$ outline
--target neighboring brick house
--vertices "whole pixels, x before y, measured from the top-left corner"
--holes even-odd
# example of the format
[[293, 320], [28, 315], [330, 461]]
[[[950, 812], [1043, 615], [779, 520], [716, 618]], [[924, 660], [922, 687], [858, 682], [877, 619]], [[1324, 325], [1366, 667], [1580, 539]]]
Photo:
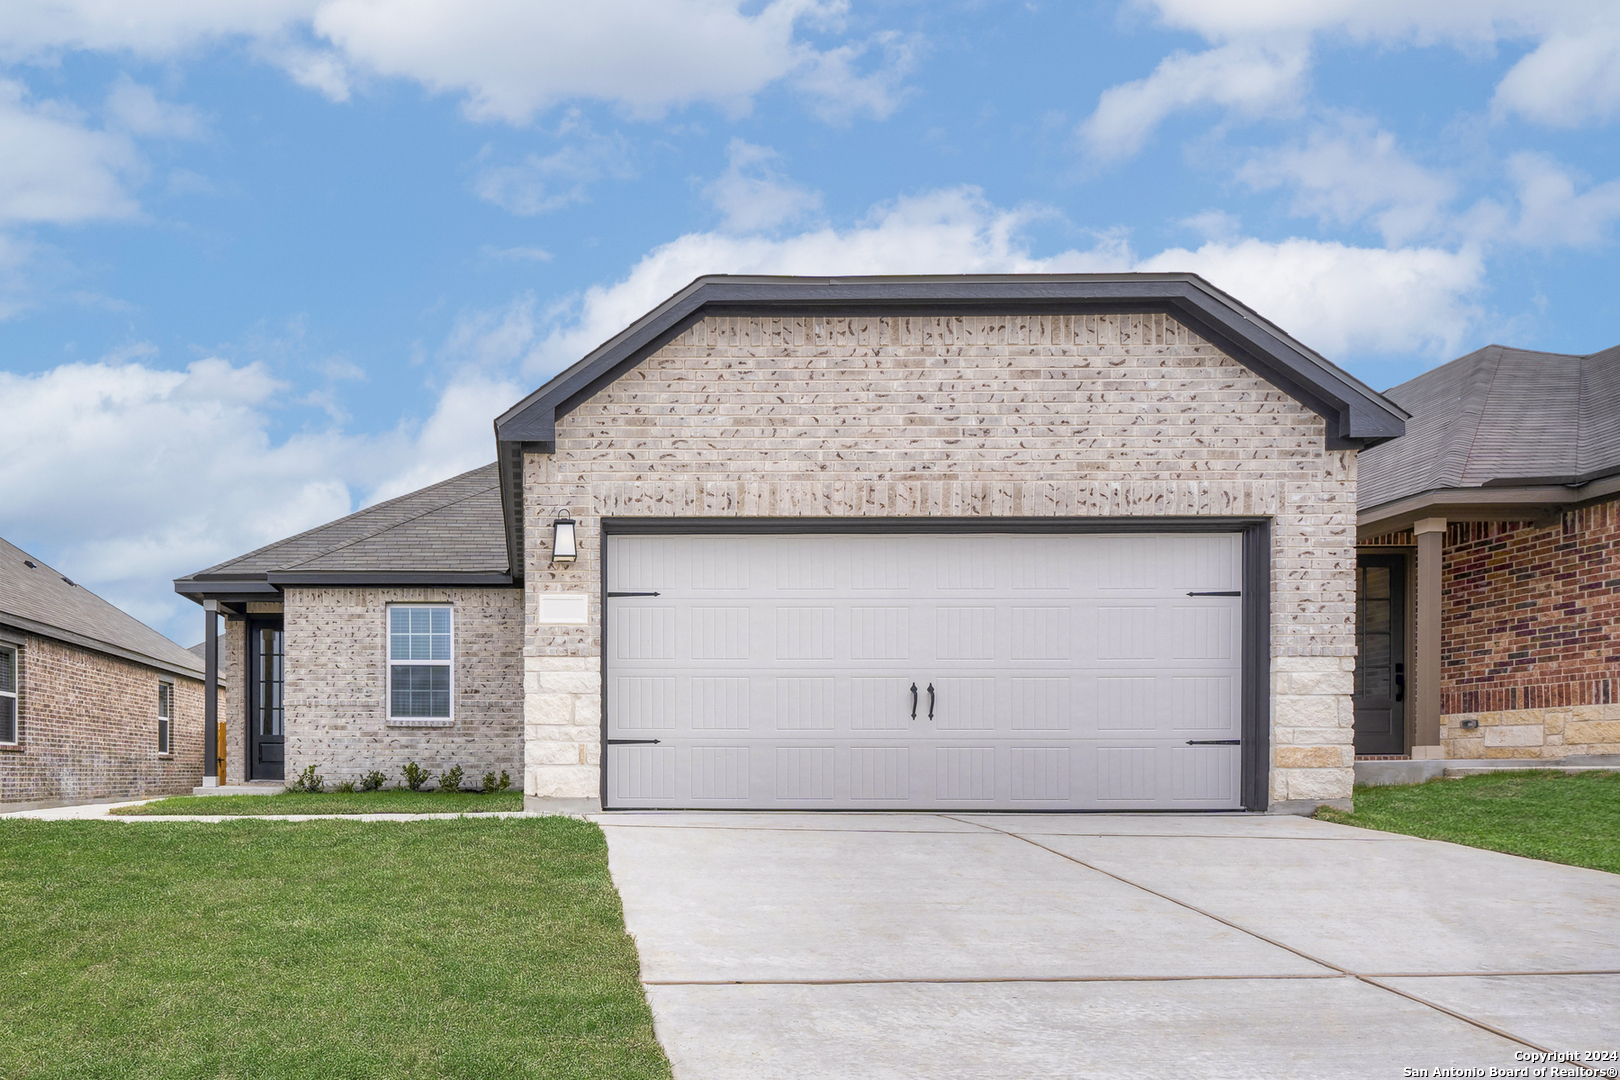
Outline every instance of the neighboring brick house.
[[[1393, 594], [1362, 605], [1362, 636], [1367, 640], [1369, 612], [1389, 611], [1389, 625], [1371, 629], [1374, 649], [1364, 649], [1358, 693], [1358, 749], [1366, 753], [1449, 759], [1562, 758], [1620, 754], [1620, 346], [1582, 357], [1489, 346], [1387, 391], [1387, 395], [1412, 413], [1406, 437], [1363, 454], [1359, 522], [1363, 591], [1372, 575]], [[1404, 695], [1379, 665], [1403, 665]]]
[[728, 807], [1305, 810], [1351, 797], [1357, 452], [1402, 434], [1405, 413], [1224, 294], [1189, 274], [905, 278], [700, 278], [496, 419], [497, 463], [175, 582], [178, 591], [228, 616], [225, 668], [241, 673], [248, 768], [281, 775], [315, 763], [331, 781], [415, 759], [433, 769], [518, 767], [531, 808]]
[[32, 556], [0, 539], [0, 809], [190, 792], [202, 775], [204, 695], [203, 665], [192, 654]]

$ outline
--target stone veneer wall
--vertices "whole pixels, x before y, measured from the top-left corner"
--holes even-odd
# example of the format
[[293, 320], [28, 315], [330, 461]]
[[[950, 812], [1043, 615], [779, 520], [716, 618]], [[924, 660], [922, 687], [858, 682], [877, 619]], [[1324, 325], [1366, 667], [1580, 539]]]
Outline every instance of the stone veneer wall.
[[[530, 797], [596, 799], [599, 790], [601, 516], [1126, 516], [1209, 515], [1272, 517], [1272, 801], [1298, 804], [1350, 798], [1353, 776], [1355, 453], [1324, 450], [1323, 420], [1163, 314], [1059, 317], [708, 318], [698, 323], [558, 421], [555, 454], [526, 454], [525, 790]], [[588, 593], [587, 626], [540, 625], [536, 597], [550, 590]], [[566, 570], [549, 566], [550, 519], [561, 506], [579, 518], [580, 559]]]
[[[522, 590], [512, 588], [290, 587], [284, 589], [286, 774], [290, 780], [308, 764], [315, 764], [330, 786], [377, 769], [387, 774], [391, 786], [402, 783], [401, 766], [412, 760], [436, 773], [460, 764], [465, 772], [464, 784], [473, 787], [486, 772], [507, 770], [517, 785], [523, 764]], [[453, 606], [454, 694], [452, 721], [389, 721], [386, 706], [386, 607], [392, 603], [448, 603]]]
[[[1527, 522], [1457, 522], [1447, 528], [1443, 582], [1442, 677], [1442, 741], [1449, 758], [1525, 758], [1620, 753], [1620, 559], [1620, 499], [1612, 499], [1565, 513], [1549, 527]], [[1478, 720], [1477, 729], [1461, 728], [1464, 720]]]
[[157, 689], [160, 678], [171, 677], [145, 665], [30, 633], [19, 651], [19, 746], [0, 748], [0, 805], [83, 801], [187, 793], [201, 781], [204, 691], [202, 680], [173, 676], [176, 688], [173, 754], [157, 753]]

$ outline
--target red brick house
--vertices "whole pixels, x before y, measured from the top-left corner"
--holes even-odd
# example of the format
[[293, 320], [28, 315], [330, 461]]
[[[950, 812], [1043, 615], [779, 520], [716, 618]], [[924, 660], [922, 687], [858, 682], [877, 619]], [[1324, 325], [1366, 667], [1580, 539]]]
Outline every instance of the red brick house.
[[1620, 753], [1620, 350], [1620, 346], [1582, 357], [1489, 346], [1385, 392], [1411, 415], [1405, 437], [1368, 449], [1361, 454], [1358, 496], [1358, 665], [1355, 702], [1357, 755], [1407, 755], [1415, 759], [1587, 759]]
[[42, 805], [190, 792], [202, 775], [204, 697], [203, 666], [197, 657], [36, 558], [0, 539], [0, 812]]

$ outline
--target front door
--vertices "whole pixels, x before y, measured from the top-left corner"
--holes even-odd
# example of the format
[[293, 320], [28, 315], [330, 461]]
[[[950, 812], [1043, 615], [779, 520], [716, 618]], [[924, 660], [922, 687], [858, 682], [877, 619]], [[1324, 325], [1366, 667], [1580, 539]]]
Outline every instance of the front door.
[[1398, 755], [1406, 752], [1405, 727], [1405, 695], [1407, 676], [1405, 661], [1406, 561], [1402, 555], [1363, 555], [1358, 558], [1356, 619], [1358, 654], [1354, 690], [1354, 744], [1357, 755]]
[[284, 780], [284, 725], [283, 702], [284, 652], [282, 619], [251, 620], [248, 634], [249, 646], [248, 729], [249, 735], [248, 758], [249, 778], [255, 780]]

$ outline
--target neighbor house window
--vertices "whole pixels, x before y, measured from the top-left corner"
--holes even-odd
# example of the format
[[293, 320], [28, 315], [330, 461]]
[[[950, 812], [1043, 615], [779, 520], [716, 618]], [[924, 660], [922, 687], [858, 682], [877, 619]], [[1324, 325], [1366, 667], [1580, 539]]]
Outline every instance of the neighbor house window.
[[17, 650], [0, 646], [0, 744], [15, 745], [18, 741], [18, 673]]
[[174, 684], [169, 682], [159, 682], [157, 712], [158, 754], [172, 754], [172, 724], [174, 716]]
[[450, 606], [400, 605], [389, 608], [389, 694], [391, 719], [451, 719], [452, 614]]

